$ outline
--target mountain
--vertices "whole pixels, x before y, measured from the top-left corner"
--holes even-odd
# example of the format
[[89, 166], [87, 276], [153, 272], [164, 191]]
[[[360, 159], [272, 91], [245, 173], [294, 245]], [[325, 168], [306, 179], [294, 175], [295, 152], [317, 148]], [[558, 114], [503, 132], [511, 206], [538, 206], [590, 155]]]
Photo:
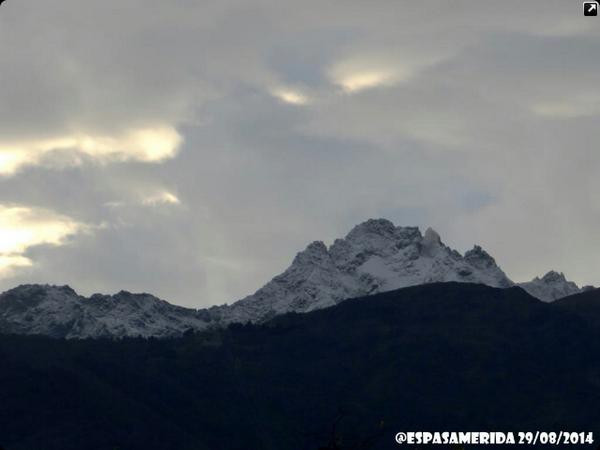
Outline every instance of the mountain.
[[385, 219], [371, 219], [353, 228], [345, 238], [336, 240], [329, 248], [321, 241], [314, 242], [296, 256], [289, 268], [253, 294], [229, 306], [214, 308], [212, 312], [218, 320], [226, 323], [237, 322], [260, 322], [285, 312], [306, 312], [334, 305], [345, 299], [398, 289], [404, 287], [428, 283], [453, 281], [478, 283], [505, 288], [513, 285], [491, 256], [478, 245], [463, 255], [445, 245], [435, 231], [428, 229], [423, 236], [417, 227], [400, 227]]
[[531, 281], [517, 284], [535, 297], [541, 300], [550, 302], [558, 299], [586, 291], [586, 290], [594, 288], [589, 286], [587, 287], [579, 288], [574, 282], [568, 281], [563, 273], [559, 273], [554, 271], [550, 271], [541, 278], [537, 277]]
[[[303, 252], [298, 253], [289, 268], [269, 282], [255, 293], [232, 304], [211, 309], [211, 316], [218, 323], [261, 322], [287, 312], [306, 312], [334, 305], [348, 298], [363, 296], [421, 284], [452, 281], [484, 284], [493, 287], [507, 288], [515, 285], [487, 252], [477, 245], [463, 255], [444, 244], [438, 233], [430, 228], [423, 235], [417, 227], [400, 227], [385, 219], [371, 219], [354, 227], [344, 239], [336, 239], [329, 248], [321, 241], [312, 242]], [[540, 300], [551, 301], [583, 291], [574, 283], [567, 280], [563, 274], [552, 271], [542, 277], [518, 285]]]
[[[148, 294], [131, 294], [124, 291], [112, 296], [96, 294], [89, 298], [80, 297], [71, 288], [42, 285], [28, 285], [19, 287], [0, 295], [0, 333], [35, 334], [69, 338], [142, 336], [169, 337], [181, 335], [188, 329], [199, 330], [225, 326], [231, 323], [264, 322], [276, 316], [290, 312], [303, 313], [335, 305], [346, 299], [374, 294], [410, 286], [439, 282], [464, 282], [484, 284], [493, 287], [508, 288], [514, 285], [489, 254], [477, 245], [463, 255], [444, 244], [438, 234], [430, 228], [423, 235], [418, 228], [397, 226], [385, 219], [371, 219], [354, 227], [344, 238], [335, 240], [329, 248], [321, 241], [312, 242], [304, 251], [297, 254], [289, 268], [266, 284], [255, 293], [229, 305], [217, 306], [202, 310], [189, 309], [175, 306]], [[582, 291], [574, 283], [566, 280], [563, 274], [550, 272], [543, 277], [518, 285], [537, 298], [547, 302]]]
[[[345, 301], [333, 307], [302, 314], [285, 314], [263, 324], [236, 325], [174, 339], [62, 340], [36, 336], [0, 336], [0, 398], [0, 445], [8, 450], [143, 450], [314, 450], [327, 448], [333, 434], [340, 448], [398, 449], [393, 437], [399, 431], [423, 430], [582, 431], [600, 433], [597, 410], [600, 403], [600, 328], [585, 319], [590, 309], [598, 310], [600, 298], [587, 293], [552, 303], [541, 302], [517, 287], [498, 289], [476, 284], [433, 283]], [[562, 447], [593, 449], [591, 444]]]
[[143, 336], [166, 337], [180, 335], [190, 328], [201, 329], [206, 327], [206, 322], [202, 317], [202, 312], [173, 305], [148, 294], [133, 294], [123, 291], [112, 296], [96, 294], [89, 298], [80, 296], [68, 286], [30, 285], [22, 285], [0, 295], [0, 331], [4, 333], [45, 335], [58, 338], [70, 338]]

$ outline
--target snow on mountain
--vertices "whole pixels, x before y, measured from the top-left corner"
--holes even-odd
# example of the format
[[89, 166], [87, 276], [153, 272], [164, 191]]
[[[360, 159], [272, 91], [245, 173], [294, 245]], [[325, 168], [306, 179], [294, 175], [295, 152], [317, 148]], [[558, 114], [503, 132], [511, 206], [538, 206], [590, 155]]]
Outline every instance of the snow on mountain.
[[[494, 287], [506, 288], [514, 285], [488, 253], [478, 246], [462, 255], [444, 244], [438, 234], [430, 228], [423, 235], [418, 228], [397, 226], [385, 219], [371, 219], [354, 227], [343, 239], [336, 239], [330, 247], [319, 241], [313, 242], [303, 251], [297, 254], [289, 268], [251, 295], [230, 305], [216, 306], [203, 310], [194, 310], [172, 305], [148, 294], [133, 294], [123, 291], [112, 296], [96, 294], [89, 298], [80, 297], [69, 286], [28, 285], [20, 286], [0, 295], [0, 333], [37, 334], [69, 338], [142, 336], [168, 337], [180, 335], [189, 329], [199, 330], [222, 326], [236, 322], [263, 322], [277, 315], [289, 312], [306, 312], [334, 305], [345, 299], [377, 293], [420, 284], [453, 281], [485, 284]], [[534, 296], [546, 302], [582, 291], [575, 283], [567, 281], [563, 274], [550, 272], [543, 277], [518, 285]]]
[[89, 298], [80, 296], [68, 286], [31, 285], [22, 285], [0, 295], [0, 332], [20, 334], [39, 334], [62, 338], [113, 337], [138, 336], [147, 337], [151, 336], [164, 337], [180, 335], [190, 328], [201, 329], [207, 327], [202, 312], [173, 305], [147, 294], [133, 294], [123, 291], [113, 296], [96, 294]]
[[592, 288], [591, 286], [580, 288], [574, 282], [568, 281], [563, 273], [559, 273], [554, 271], [550, 271], [541, 278], [537, 277], [530, 281], [517, 284], [531, 295], [543, 301], [550, 302], [567, 296], [576, 294]]
[[491, 256], [478, 245], [463, 255], [445, 245], [435, 231], [428, 229], [423, 236], [417, 227], [397, 227], [390, 221], [383, 219], [372, 219], [356, 226], [344, 239], [337, 239], [328, 249], [323, 242], [314, 242], [297, 255], [289, 268], [253, 294], [231, 305], [213, 310], [217, 320], [227, 323], [245, 321], [259, 322], [286, 312], [305, 312], [334, 305], [345, 299], [426, 283], [454, 281], [480, 283], [495, 287], [509, 287], [513, 285]]

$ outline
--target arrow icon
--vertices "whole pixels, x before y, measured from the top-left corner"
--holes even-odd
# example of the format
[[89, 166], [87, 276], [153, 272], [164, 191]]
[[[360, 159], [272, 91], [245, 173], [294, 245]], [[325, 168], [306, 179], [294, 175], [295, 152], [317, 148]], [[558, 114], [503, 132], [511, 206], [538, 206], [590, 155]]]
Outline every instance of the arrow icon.
[[598, 1], [585, 1], [584, 3], [583, 1], [584, 11], [584, 15], [589, 16], [596, 16], [598, 15], [599, 3]]

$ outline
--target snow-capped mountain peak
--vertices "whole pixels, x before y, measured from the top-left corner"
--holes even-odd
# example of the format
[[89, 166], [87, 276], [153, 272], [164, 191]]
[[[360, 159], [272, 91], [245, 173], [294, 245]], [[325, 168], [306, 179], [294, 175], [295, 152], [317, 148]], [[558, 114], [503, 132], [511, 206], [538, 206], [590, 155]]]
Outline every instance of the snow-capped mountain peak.
[[306, 247], [304, 251], [298, 253], [294, 259], [292, 265], [298, 265], [296, 266], [304, 265], [317, 264], [325, 260], [329, 257], [326, 245], [321, 241], [314, 241]]
[[548, 272], [540, 279], [545, 283], [566, 283], [568, 282], [563, 272], [557, 272], [552, 270]]
[[576, 283], [567, 280], [564, 274], [551, 270], [542, 277], [536, 277], [531, 281], [518, 284], [521, 287], [533, 296], [544, 301], [553, 301], [566, 296], [579, 293], [587, 288], [579, 288]]
[[464, 256], [465, 260], [469, 262], [472, 265], [478, 268], [483, 270], [492, 268], [497, 267], [496, 260], [479, 245], [475, 245], [472, 249], [466, 252]]
[[423, 236], [417, 227], [400, 227], [385, 219], [371, 219], [356, 226], [343, 238], [337, 239], [328, 249], [323, 242], [314, 242], [296, 256], [289, 268], [253, 294], [229, 306], [218, 309], [219, 320], [225, 322], [246, 321], [261, 321], [284, 312], [304, 312], [333, 305], [345, 299], [424, 283], [454, 281], [482, 283], [497, 287], [509, 287], [513, 284], [496, 264], [493, 258], [478, 246], [463, 256], [443, 243], [439, 234], [429, 227]]
[[423, 245], [426, 246], [438, 246], [442, 245], [441, 237], [440, 236], [436, 231], [429, 227], [426, 231], [423, 238]]

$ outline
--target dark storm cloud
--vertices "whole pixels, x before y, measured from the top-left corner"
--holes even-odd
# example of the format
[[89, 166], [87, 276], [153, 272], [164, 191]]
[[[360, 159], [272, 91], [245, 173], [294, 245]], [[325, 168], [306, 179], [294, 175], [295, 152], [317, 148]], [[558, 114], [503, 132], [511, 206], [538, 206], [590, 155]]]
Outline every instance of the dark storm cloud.
[[[56, 2], [6, 2], [0, 15], [0, 155], [21, 155], [16, 169], [0, 175], [0, 203], [6, 229], [25, 226], [39, 234], [32, 217], [41, 217], [57, 226], [54, 234], [41, 236], [20, 248], [6, 246], [14, 270], [0, 272], [3, 289], [20, 282], [68, 283], [85, 293], [125, 289], [150, 291], [177, 303], [197, 306], [232, 301], [254, 290], [289, 263], [295, 252], [314, 239], [332, 240], [369, 216], [385, 216], [402, 225], [434, 226], [448, 243], [462, 249], [476, 242], [488, 248], [511, 276], [519, 281], [554, 267], [582, 283], [597, 282], [598, 255], [591, 243], [600, 221], [600, 207], [595, 197], [600, 161], [596, 149], [600, 97], [594, 81], [600, 59], [600, 33], [591, 20], [581, 17], [581, 5], [567, 2], [447, 2], [215, 2], [139, 0], [96, 2], [64, 0]], [[156, 159], [143, 152], [148, 140], [163, 140]], [[76, 144], [59, 146], [56, 139], [71, 140]], [[140, 137], [139, 130], [154, 131]]]

